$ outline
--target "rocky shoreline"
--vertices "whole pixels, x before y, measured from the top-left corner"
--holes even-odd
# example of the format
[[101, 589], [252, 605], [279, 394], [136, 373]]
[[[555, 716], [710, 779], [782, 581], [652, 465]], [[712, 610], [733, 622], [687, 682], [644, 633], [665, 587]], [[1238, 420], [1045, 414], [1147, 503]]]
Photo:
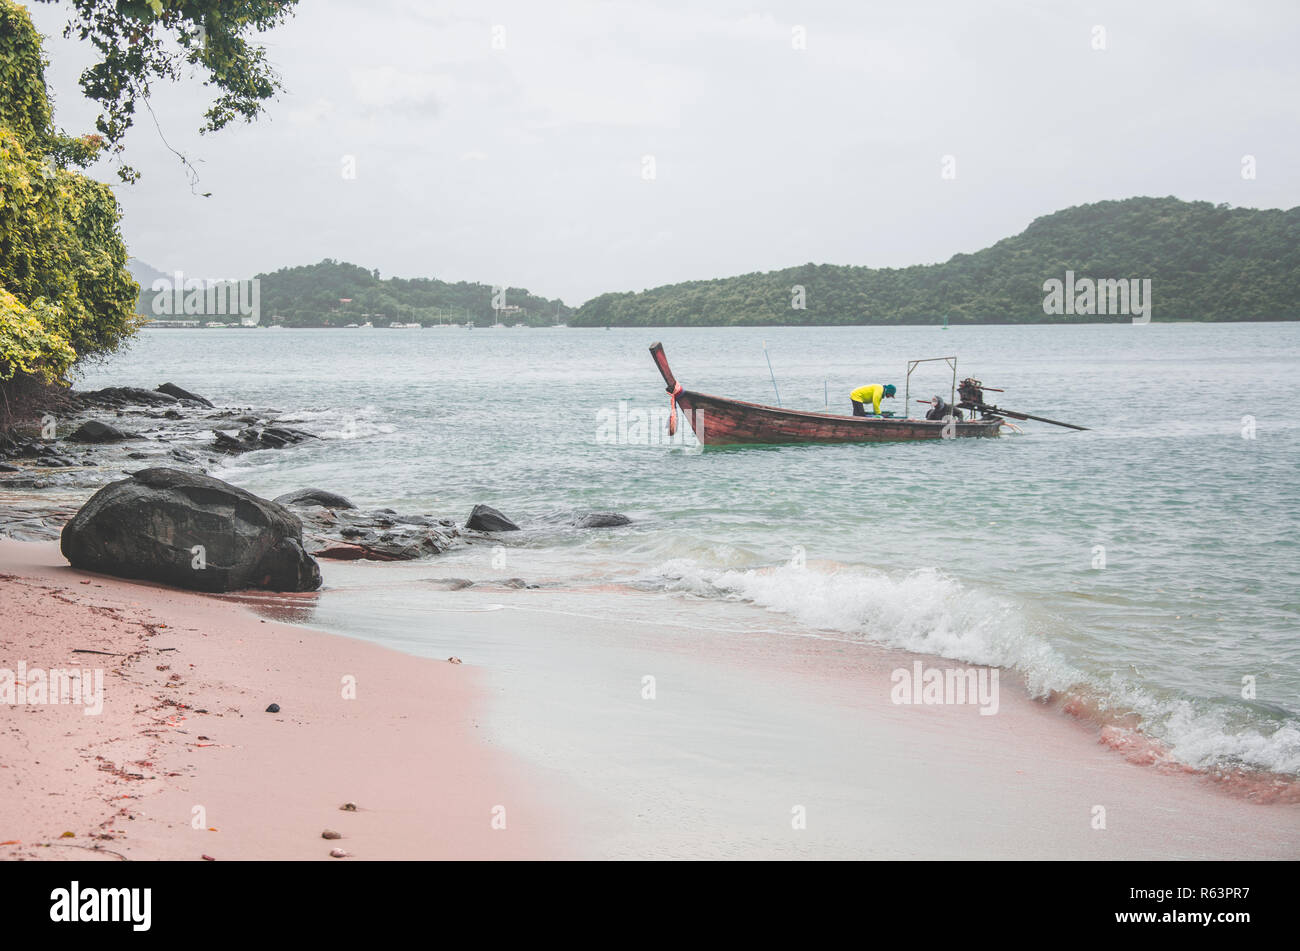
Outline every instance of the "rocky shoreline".
[[[241, 553], [224, 547], [226, 558], [260, 558], [267, 547], [298, 546], [308, 558], [391, 561], [432, 557], [456, 546], [493, 541], [496, 534], [521, 530], [519, 524], [487, 505], [476, 505], [464, 522], [438, 515], [400, 513], [388, 507], [364, 512], [340, 494], [308, 487], [265, 501], [207, 474], [233, 454], [262, 450], [282, 450], [323, 437], [281, 422], [282, 411], [270, 408], [224, 407], [169, 382], [152, 389], [124, 387], [58, 393], [28, 433], [0, 435], [0, 536], [29, 541], [64, 538], [64, 554], [81, 567], [208, 590], [234, 590], [229, 585], [273, 587], [286, 581], [261, 584], [253, 565], [222, 563], [230, 578], [219, 582], [211, 571], [189, 585], [183, 566], [192, 547], [173, 540], [205, 539], [222, 549], [227, 535], [213, 526], [239, 527], [249, 538], [259, 530], [274, 533]], [[629, 524], [630, 518], [613, 512], [578, 512], [556, 517], [573, 529], [609, 528]], [[313, 587], [310, 570], [288, 570], [299, 590]], [[101, 522], [94, 528], [79, 512], [93, 507]], [[237, 520], [254, 509], [256, 528]], [[76, 529], [71, 540], [63, 528], [75, 519]], [[125, 559], [130, 566], [114, 572], [113, 565]], [[271, 571], [266, 577], [284, 577], [286, 572]]]

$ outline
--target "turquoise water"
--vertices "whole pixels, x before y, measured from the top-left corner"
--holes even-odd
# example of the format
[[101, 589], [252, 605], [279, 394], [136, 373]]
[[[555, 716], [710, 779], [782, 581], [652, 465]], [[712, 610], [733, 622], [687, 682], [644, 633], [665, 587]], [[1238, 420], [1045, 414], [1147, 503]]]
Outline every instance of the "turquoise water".
[[[1200, 767], [1236, 766], [1300, 774], [1300, 556], [1296, 540], [1300, 326], [1293, 324], [1121, 326], [597, 330], [260, 330], [148, 331], [127, 352], [88, 373], [83, 385], [178, 383], [223, 404], [277, 408], [287, 419], [328, 438], [308, 446], [243, 456], [212, 473], [267, 496], [309, 484], [341, 492], [361, 505], [460, 517], [487, 501], [530, 529], [502, 543], [548, 579], [590, 587], [609, 613], [656, 598], [662, 609], [687, 615], [700, 600], [748, 602], [769, 609], [780, 624], [1015, 669], [1032, 692], [1077, 691], [1111, 714], [1130, 713], [1179, 760]], [[997, 439], [926, 443], [705, 450], [661, 433], [668, 398], [646, 349], [658, 338], [685, 387], [767, 404], [775, 401], [765, 342], [785, 406], [845, 412], [849, 389], [866, 382], [895, 382], [903, 394], [906, 359], [956, 354], [959, 371], [1007, 391], [992, 397], [1002, 405], [1092, 427], [1079, 433], [1031, 422]], [[589, 509], [622, 511], [636, 520], [628, 529], [576, 532], [546, 521], [550, 515]], [[912, 378], [912, 397], [949, 393], [947, 370], [929, 363]], [[660, 415], [628, 440], [610, 442], [609, 420], [641, 412]], [[481, 551], [443, 556], [449, 574]], [[1255, 699], [1242, 699], [1243, 677], [1255, 677]]]

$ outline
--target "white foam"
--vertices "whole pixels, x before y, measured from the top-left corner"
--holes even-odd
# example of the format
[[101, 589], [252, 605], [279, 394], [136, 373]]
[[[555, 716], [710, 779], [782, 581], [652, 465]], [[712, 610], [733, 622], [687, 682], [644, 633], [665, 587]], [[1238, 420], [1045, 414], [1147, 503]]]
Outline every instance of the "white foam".
[[999, 596], [973, 589], [939, 570], [927, 568], [896, 575], [869, 568], [832, 563], [740, 569], [710, 567], [689, 558], [674, 558], [644, 572], [636, 579], [640, 584], [702, 597], [749, 602], [789, 616], [803, 624], [884, 645], [976, 664], [1013, 669], [1022, 674], [1031, 696], [1043, 696], [1052, 691], [1082, 690], [1099, 699], [1106, 709], [1140, 714], [1143, 731], [1164, 743], [1176, 760], [1198, 768], [1241, 765], [1290, 774], [1300, 774], [1300, 731], [1292, 721], [1231, 722], [1226, 712], [1208, 700], [1160, 697], [1129, 679], [1091, 676], [1071, 662], [1051, 642], [1046, 623], [1036, 623], [1028, 607]]

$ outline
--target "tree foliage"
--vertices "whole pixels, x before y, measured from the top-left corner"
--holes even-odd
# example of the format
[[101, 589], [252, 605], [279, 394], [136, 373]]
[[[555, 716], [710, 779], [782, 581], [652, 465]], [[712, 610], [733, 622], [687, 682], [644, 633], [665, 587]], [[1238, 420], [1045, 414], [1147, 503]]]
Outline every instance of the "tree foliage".
[[[123, 139], [135, 121], [138, 106], [147, 103], [154, 80], [180, 80], [188, 68], [203, 76], [203, 84], [215, 88], [216, 96], [204, 115], [203, 132], [218, 130], [239, 118], [252, 122], [282, 85], [267, 60], [264, 48], [249, 42], [248, 35], [265, 31], [286, 20], [297, 0], [72, 0], [72, 14], [63, 34], [91, 43], [100, 59], [81, 73], [80, 83], [83, 93], [103, 108], [95, 126], [111, 152], [121, 155]], [[123, 163], [118, 172], [123, 181], [134, 181], [139, 173]]]
[[[1036, 220], [1023, 232], [973, 254], [960, 254], [941, 264], [891, 269], [812, 264], [771, 272], [662, 286], [639, 293], [606, 293], [582, 305], [571, 324], [592, 326], [917, 324], [949, 319], [952, 323], [1000, 323], [1125, 320], [1130, 317], [1045, 315], [1043, 283], [1051, 278], [1063, 280], [1067, 270], [1088, 279], [1151, 279], [1154, 320], [1300, 320], [1300, 210], [1259, 210], [1183, 201], [1170, 197], [1108, 201], [1066, 209]], [[805, 288], [806, 310], [791, 307], [794, 286]]]
[[23, 374], [58, 383], [75, 359], [111, 352], [137, 325], [134, 308], [138, 288], [126, 267], [127, 255], [118, 227], [120, 211], [112, 190], [74, 169], [89, 162], [102, 144], [93, 137], [74, 139], [55, 132], [46, 91], [40, 39], [24, 9], [7, 0], [0, 0], [0, 159], [0, 381]]

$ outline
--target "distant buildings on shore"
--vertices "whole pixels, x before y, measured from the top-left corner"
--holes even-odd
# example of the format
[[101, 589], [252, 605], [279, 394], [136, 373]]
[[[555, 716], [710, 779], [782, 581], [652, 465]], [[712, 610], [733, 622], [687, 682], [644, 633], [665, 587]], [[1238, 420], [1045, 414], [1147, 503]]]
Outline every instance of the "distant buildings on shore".
[[149, 319], [144, 326], [158, 328], [197, 328], [201, 327], [210, 328], [250, 328], [259, 326], [259, 316], [244, 316], [235, 321], [226, 322], [218, 321], [201, 321], [197, 319]]

